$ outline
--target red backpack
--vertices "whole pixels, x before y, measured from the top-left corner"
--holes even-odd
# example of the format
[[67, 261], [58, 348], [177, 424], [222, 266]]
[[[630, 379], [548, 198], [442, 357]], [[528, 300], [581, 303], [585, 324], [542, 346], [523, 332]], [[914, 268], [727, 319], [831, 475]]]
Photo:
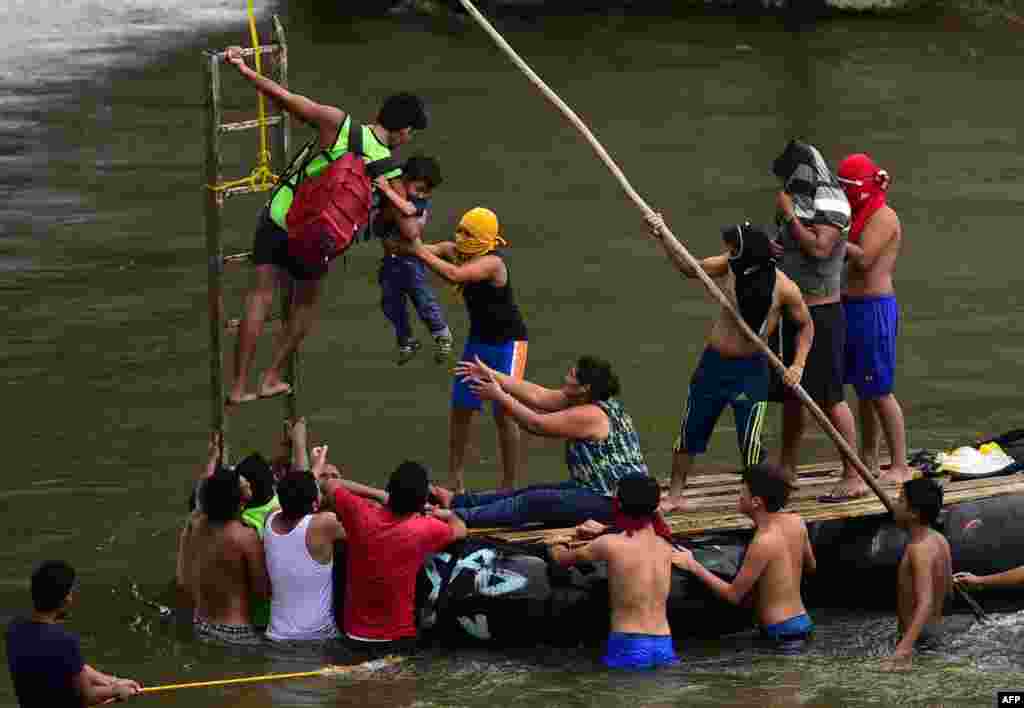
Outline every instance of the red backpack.
[[[366, 167], [362, 125], [353, 118], [349, 119], [348, 150], [339, 158], [331, 160], [327, 150], [315, 152], [310, 145], [299, 154], [293, 164], [310, 154], [297, 171], [299, 182], [294, 198], [286, 217], [288, 236], [288, 251], [291, 256], [313, 270], [324, 270], [328, 263], [346, 250], [351, 244], [356, 233], [368, 223], [373, 199], [371, 178], [395, 168], [392, 160], [379, 160]], [[321, 154], [329, 160], [329, 165], [315, 177], [306, 177], [306, 168], [315, 157]]]

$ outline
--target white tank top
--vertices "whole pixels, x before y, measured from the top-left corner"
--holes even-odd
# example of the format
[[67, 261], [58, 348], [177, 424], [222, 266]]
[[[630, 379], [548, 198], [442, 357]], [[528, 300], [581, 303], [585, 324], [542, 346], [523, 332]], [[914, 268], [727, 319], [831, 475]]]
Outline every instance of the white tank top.
[[311, 516], [307, 515], [287, 535], [274, 532], [272, 522], [281, 512], [277, 511], [267, 517], [263, 542], [267, 568], [272, 588], [270, 622], [265, 636], [274, 641], [302, 641], [334, 638], [339, 636], [332, 610], [332, 578], [333, 560], [324, 566], [309, 555], [306, 538]]

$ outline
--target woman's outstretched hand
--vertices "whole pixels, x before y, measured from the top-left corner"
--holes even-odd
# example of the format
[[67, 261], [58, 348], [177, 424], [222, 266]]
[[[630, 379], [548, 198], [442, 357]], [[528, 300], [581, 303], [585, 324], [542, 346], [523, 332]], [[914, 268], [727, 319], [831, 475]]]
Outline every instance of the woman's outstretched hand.
[[454, 368], [455, 375], [463, 379], [473, 379], [477, 381], [483, 381], [487, 379], [496, 379], [495, 372], [489, 367], [476, 355], [473, 362], [467, 361], [461, 361], [456, 364]]
[[478, 360], [476, 365], [484, 368], [479, 377], [475, 375], [468, 378], [469, 388], [476, 396], [482, 400], [489, 400], [496, 401], [501, 399], [504, 394], [503, 390], [491, 371]]

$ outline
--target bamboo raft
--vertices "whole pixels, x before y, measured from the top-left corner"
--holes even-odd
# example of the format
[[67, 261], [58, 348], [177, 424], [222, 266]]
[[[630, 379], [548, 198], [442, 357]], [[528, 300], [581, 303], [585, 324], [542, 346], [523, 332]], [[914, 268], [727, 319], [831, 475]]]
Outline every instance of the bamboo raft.
[[[696, 511], [670, 513], [664, 518], [675, 536], [681, 538], [752, 529], [751, 520], [736, 509], [742, 481], [739, 474], [700, 474], [689, 480], [683, 496], [699, 504]], [[817, 500], [839, 482], [840, 465], [837, 461], [800, 466], [798, 472], [799, 484], [785, 510], [800, 514], [808, 522], [886, 515], [886, 509], [874, 494], [849, 501], [836, 503], [822, 503]], [[984, 479], [952, 481], [948, 478], [939, 478], [944, 487], [944, 507], [964, 502], [1024, 493], [1024, 475], [1014, 474]], [[573, 536], [573, 528], [533, 528], [512, 530], [495, 528], [470, 529], [470, 535], [507, 543], [546, 544], [567, 540]], [[893, 497], [898, 495], [900, 485], [888, 484], [883, 487]]]

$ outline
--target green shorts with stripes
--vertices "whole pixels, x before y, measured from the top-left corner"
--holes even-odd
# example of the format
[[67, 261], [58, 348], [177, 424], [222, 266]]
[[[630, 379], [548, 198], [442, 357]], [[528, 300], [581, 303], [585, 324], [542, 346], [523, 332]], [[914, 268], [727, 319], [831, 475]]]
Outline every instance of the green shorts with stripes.
[[709, 439], [726, 405], [731, 405], [734, 413], [738, 442], [744, 467], [761, 463], [766, 455], [760, 442], [769, 389], [769, 372], [766, 358], [759, 354], [746, 358], [726, 358], [713, 349], [706, 347], [690, 383], [688, 397], [674, 451], [694, 455], [705, 453]]

